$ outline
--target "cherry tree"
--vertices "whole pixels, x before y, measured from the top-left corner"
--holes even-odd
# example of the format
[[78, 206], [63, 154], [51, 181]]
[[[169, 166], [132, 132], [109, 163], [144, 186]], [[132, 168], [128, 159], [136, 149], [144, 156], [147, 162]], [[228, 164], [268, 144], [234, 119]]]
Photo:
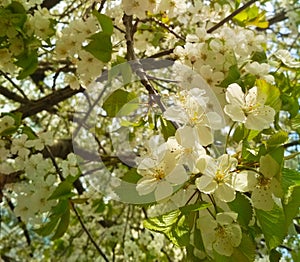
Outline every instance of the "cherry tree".
[[119, 0], [72, 1], [48, 0], [2, 0], [0, 4], [0, 178], [1, 260], [6, 261], [258, 261], [299, 261], [300, 225], [299, 215], [300, 183], [299, 147], [300, 117], [299, 113], [300, 83], [299, 36], [300, 6], [297, 0], [239, 1]]

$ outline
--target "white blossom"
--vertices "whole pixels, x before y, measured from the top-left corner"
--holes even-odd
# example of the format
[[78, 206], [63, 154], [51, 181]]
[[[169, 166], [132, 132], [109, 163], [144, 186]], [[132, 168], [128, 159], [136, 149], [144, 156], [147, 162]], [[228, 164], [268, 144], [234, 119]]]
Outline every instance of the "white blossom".
[[258, 130], [262, 130], [270, 127], [271, 123], [274, 121], [275, 111], [272, 107], [265, 105], [266, 95], [261, 92], [259, 92], [257, 87], [255, 86], [249, 90], [245, 95], [241, 88], [238, 84], [235, 83], [228, 86], [226, 93], [226, 99], [229, 104], [225, 106], [224, 110], [227, 115], [234, 121], [244, 123], [246, 128], [251, 129]]
[[237, 160], [234, 158], [226, 154], [225, 154], [216, 159], [216, 160], [211, 157], [207, 156], [199, 159], [197, 166], [202, 174], [202, 176], [196, 179], [195, 183], [198, 189], [202, 192], [208, 194], [212, 194], [214, 193], [216, 197], [222, 201], [229, 202], [233, 201], [235, 198], [235, 190], [232, 183], [232, 174], [235, 170], [237, 165]]

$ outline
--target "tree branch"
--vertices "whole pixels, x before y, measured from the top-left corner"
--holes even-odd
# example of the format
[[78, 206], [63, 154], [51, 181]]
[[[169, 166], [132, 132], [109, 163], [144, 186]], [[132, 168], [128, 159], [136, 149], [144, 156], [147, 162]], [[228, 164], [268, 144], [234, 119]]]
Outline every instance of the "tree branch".
[[229, 21], [235, 16], [244, 10], [257, 1], [258, 0], [251, 0], [233, 12], [218, 23], [209, 29], [208, 28], [207, 33], [211, 33], [218, 29], [219, 28], [227, 22]]
[[49, 110], [54, 106], [78, 93], [86, 91], [84, 90], [86, 89], [82, 88], [75, 90], [71, 89], [68, 85], [68, 87], [56, 91], [40, 99], [35, 101], [31, 101], [30, 104], [24, 105], [13, 111], [14, 112], [20, 112], [22, 113], [22, 117], [23, 119], [30, 116], [34, 115], [44, 110]]
[[7, 89], [2, 86], [0, 86], [0, 94], [7, 98], [16, 102], [18, 102], [22, 104], [26, 104], [30, 103], [30, 100], [27, 99], [20, 96], [15, 93], [10, 91], [10, 90]]

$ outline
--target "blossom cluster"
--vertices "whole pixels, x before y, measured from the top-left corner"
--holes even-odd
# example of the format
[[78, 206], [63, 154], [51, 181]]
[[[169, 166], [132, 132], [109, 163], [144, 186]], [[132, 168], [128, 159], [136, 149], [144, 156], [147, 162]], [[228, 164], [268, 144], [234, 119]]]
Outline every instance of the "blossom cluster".
[[89, 16], [86, 21], [80, 20], [74, 20], [66, 27], [62, 29], [58, 36], [56, 43], [55, 51], [57, 60], [63, 59], [67, 59], [75, 66], [76, 70], [76, 74], [70, 73], [65, 75], [65, 82], [70, 85], [71, 89], [79, 89], [80, 85], [87, 86], [95, 80], [95, 78], [99, 76], [104, 65], [101, 61], [96, 58], [91, 54], [83, 49], [83, 46], [87, 44], [90, 36], [97, 32], [101, 29], [98, 23], [96, 18], [93, 16]]

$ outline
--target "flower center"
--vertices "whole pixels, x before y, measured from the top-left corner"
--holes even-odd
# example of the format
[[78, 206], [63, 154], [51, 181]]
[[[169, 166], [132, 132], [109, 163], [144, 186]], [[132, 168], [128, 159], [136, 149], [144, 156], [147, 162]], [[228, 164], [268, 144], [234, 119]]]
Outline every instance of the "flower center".
[[225, 181], [225, 174], [219, 170], [217, 170], [214, 180], [219, 184], [226, 182]]
[[269, 188], [271, 179], [267, 178], [263, 177], [265, 176], [260, 176], [258, 179], [257, 187], [267, 189]]
[[161, 180], [165, 177], [165, 173], [163, 169], [159, 168], [155, 169], [155, 170], [154, 174], [153, 174], [156, 179], [157, 180]]

